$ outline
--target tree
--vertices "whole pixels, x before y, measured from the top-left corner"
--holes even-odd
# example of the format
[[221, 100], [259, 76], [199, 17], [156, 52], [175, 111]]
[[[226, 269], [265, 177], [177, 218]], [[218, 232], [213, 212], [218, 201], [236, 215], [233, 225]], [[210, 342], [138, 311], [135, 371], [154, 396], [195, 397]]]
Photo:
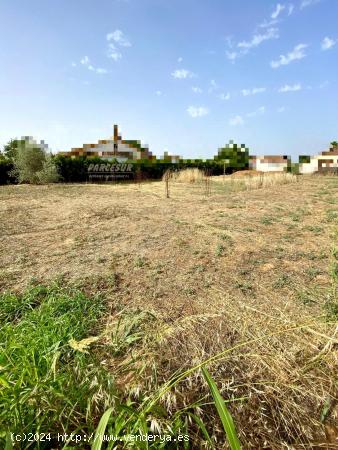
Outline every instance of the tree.
[[41, 171], [37, 172], [37, 176], [39, 180], [40, 183], [53, 183], [59, 181], [60, 177], [57, 167], [51, 155], [52, 154], [46, 154]]
[[43, 183], [54, 182], [58, 181], [59, 177], [57, 169], [51, 155], [46, 152], [47, 147], [43, 142], [39, 143], [35, 142], [32, 138], [26, 137], [17, 141], [17, 145], [14, 152], [13, 161], [14, 167], [13, 172], [19, 183], [26, 182], [34, 184]]
[[330, 143], [331, 147], [332, 148], [336, 149], [338, 146], [338, 142], [337, 141], [333, 141]]
[[311, 157], [307, 155], [299, 155], [299, 161], [300, 165], [302, 163], [310, 163], [311, 159]]
[[231, 141], [223, 147], [218, 149], [218, 154], [213, 158], [224, 165], [225, 172], [247, 169], [249, 166], [249, 149], [243, 144], [239, 145]]
[[8, 143], [4, 145], [3, 152], [5, 157], [11, 160], [13, 160], [15, 157], [17, 150], [19, 141], [15, 139], [11, 139]]

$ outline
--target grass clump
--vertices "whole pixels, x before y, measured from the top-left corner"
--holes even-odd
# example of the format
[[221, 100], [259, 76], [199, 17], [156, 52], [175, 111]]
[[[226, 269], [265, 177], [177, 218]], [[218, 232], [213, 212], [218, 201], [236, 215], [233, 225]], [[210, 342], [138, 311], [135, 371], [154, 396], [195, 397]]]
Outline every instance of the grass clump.
[[[51, 432], [55, 433], [77, 429], [87, 432], [95, 426], [92, 419], [102, 406], [100, 391], [112, 392], [109, 376], [96, 364], [94, 356], [75, 351], [70, 347], [69, 342], [81, 340], [93, 331], [98, 319], [105, 310], [105, 305], [100, 295], [89, 298], [76, 289], [65, 289], [55, 284], [49, 287], [37, 286], [20, 295], [5, 293], [0, 296], [0, 315], [3, 325], [0, 331], [0, 372], [1, 380], [0, 403], [0, 431], [5, 432], [20, 433]], [[105, 399], [109, 400], [110, 395], [106, 394]]]
[[331, 268], [330, 268], [332, 283], [332, 287], [327, 299], [326, 305], [327, 315], [328, 319], [338, 320], [338, 247], [334, 247], [332, 250]]
[[185, 169], [178, 171], [172, 171], [170, 174], [170, 179], [177, 182], [190, 183], [203, 182], [201, 181], [205, 180], [205, 175], [203, 171], [197, 168], [187, 168], [189, 169]]

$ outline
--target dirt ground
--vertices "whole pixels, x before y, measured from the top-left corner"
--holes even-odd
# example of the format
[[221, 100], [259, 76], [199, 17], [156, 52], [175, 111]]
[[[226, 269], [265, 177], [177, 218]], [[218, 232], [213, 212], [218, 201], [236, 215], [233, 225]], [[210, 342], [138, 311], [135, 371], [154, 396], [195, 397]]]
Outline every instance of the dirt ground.
[[211, 287], [239, 293], [249, 289], [258, 297], [275, 283], [280, 284], [280, 292], [289, 293], [291, 287], [286, 278], [297, 282], [301, 286], [325, 286], [329, 284], [328, 260], [333, 241], [332, 237], [337, 211], [338, 179], [318, 178], [302, 179], [299, 183], [243, 192], [221, 192], [219, 185], [206, 197], [202, 186], [171, 184], [169, 200], [164, 197], [164, 187], [162, 181], [140, 185], [94, 185], [16, 186], [0, 187], [1, 242], [0, 281], [2, 289], [22, 287], [33, 277], [42, 282], [62, 274], [69, 278], [76, 278], [117, 273], [134, 292], [129, 300], [133, 302], [144, 301], [144, 296], [155, 305], [186, 305], [188, 299], [202, 299]]
[[[120, 307], [148, 309], [168, 324], [174, 324], [189, 317], [204, 320], [194, 330], [196, 352], [183, 363], [175, 359], [174, 349], [163, 363], [174, 369], [197, 361], [204, 356], [224, 348], [225, 335], [233, 342], [246, 337], [258, 336], [281, 325], [310, 321], [322, 315], [326, 295], [332, 283], [329, 271], [332, 247], [337, 240], [338, 196], [338, 177], [303, 177], [296, 183], [246, 191], [231, 191], [219, 183], [211, 183], [211, 194], [207, 196], [202, 185], [170, 183], [170, 198], [165, 198], [163, 181], [137, 184], [102, 185], [88, 184], [37, 186], [0, 186], [0, 289], [22, 289], [33, 280], [44, 282], [61, 276], [66, 280], [90, 282], [113, 276], [117, 290], [111, 294]], [[253, 368], [259, 363], [286, 369], [284, 375], [278, 375], [279, 388], [287, 398], [286, 386], [290, 381], [291, 365], [299, 362], [300, 355], [311, 358], [323, 349], [333, 328], [321, 324], [315, 331], [326, 338], [315, 337], [310, 350], [305, 350], [308, 335], [298, 336], [300, 340], [291, 356], [286, 354], [293, 346], [292, 341], [284, 339], [282, 351], [280, 341], [271, 344], [279, 356], [273, 363], [261, 356], [272, 349], [261, 348], [260, 358], [249, 369], [242, 365], [247, 375], [240, 374], [244, 385], [262, 378]], [[327, 395], [332, 395], [330, 380], [333, 360], [331, 355], [318, 396], [309, 401], [308, 407], [319, 414]], [[303, 427], [307, 439], [323, 439], [324, 433], [316, 417]], [[304, 403], [292, 412], [300, 419], [308, 413]], [[240, 425], [248, 419], [244, 411], [234, 414]], [[286, 433], [292, 431], [291, 426], [274, 440], [287, 441]], [[226, 321], [226, 331], [216, 334], [221, 320]], [[286, 417], [290, 408], [282, 406], [276, 409]], [[260, 438], [251, 433], [245, 437], [251, 443]], [[194, 352], [187, 344], [176, 352]], [[304, 425], [299, 424], [295, 436]], [[217, 336], [222, 336], [222, 342], [217, 342]], [[230, 373], [236, 378], [237, 369]]]

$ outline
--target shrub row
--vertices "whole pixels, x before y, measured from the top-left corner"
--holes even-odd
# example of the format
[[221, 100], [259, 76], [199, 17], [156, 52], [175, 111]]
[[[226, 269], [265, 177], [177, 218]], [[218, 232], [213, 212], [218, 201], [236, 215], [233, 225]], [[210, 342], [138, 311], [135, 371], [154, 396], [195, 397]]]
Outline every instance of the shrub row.
[[10, 174], [14, 167], [12, 163], [8, 160], [0, 160], [0, 185], [8, 184], [17, 182], [16, 181], [14, 177]]
[[[135, 175], [138, 171], [141, 177], [147, 179], [160, 179], [167, 169], [182, 170], [182, 169], [195, 167], [204, 170], [209, 170], [210, 175], [219, 175], [223, 173], [224, 168], [222, 162], [211, 160], [206, 161], [198, 160], [187, 160], [177, 163], [173, 163], [169, 161], [161, 160], [156, 161], [140, 160], [138, 161], [126, 161], [132, 164], [133, 172]], [[104, 164], [108, 162], [99, 158], [92, 158], [88, 159], [83, 157], [72, 159], [62, 156], [57, 156], [55, 159], [57, 166], [63, 182], [82, 182], [88, 180], [88, 167], [90, 163], [99, 164]], [[239, 168], [226, 167], [226, 173], [231, 173]]]
[[[132, 164], [133, 172], [135, 175], [138, 171], [142, 179], [160, 179], [166, 170], [181, 170], [187, 168], [197, 168], [208, 171], [210, 175], [218, 175], [223, 174], [224, 169], [223, 162], [214, 160], [185, 160], [178, 163], [173, 163], [169, 161], [161, 160], [156, 161], [142, 160], [137, 161], [126, 161]], [[99, 164], [105, 164], [108, 162], [99, 158], [92, 158], [80, 157], [72, 159], [64, 156], [59, 155], [54, 157], [55, 162], [62, 182], [83, 182], [88, 181], [88, 167], [90, 163]], [[0, 161], [0, 184], [4, 184], [15, 183], [15, 178], [10, 173], [13, 168], [13, 164], [8, 160]], [[226, 167], [226, 174], [231, 173], [236, 170], [248, 168], [246, 167]]]

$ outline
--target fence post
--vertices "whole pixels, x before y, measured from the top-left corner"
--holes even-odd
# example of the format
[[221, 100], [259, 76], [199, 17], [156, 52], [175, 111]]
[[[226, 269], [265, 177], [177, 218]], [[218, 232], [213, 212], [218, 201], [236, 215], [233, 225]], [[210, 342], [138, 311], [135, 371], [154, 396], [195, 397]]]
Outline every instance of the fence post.
[[142, 178], [142, 173], [140, 167], [137, 167], [135, 175], [135, 181], [138, 186], [139, 189], [140, 187], [140, 186]]
[[211, 194], [210, 183], [210, 169], [207, 168], [204, 173], [205, 175], [205, 195], [208, 196]]
[[164, 175], [165, 187], [165, 192], [166, 198], [170, 198], [169, 191], [169, 183], [170, 173], [170, 169], [167, 169], [167, 170]]

